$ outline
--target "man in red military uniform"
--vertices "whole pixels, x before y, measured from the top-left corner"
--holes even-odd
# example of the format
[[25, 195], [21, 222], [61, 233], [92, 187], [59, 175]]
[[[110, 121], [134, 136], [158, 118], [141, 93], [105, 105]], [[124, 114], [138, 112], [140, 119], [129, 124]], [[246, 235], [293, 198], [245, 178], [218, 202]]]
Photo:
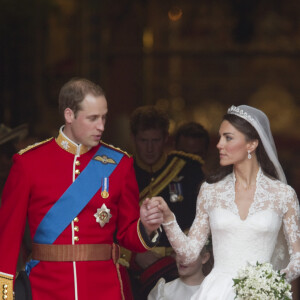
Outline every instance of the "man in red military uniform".
[[154, 201], [149, 201], [140, 209], [138, 204], [139, 194], [134, 172], [132, 159], [127, 154], [100, 141], [104, 129], [107, 112], [107, 103], [102, 89], [97, 85], [85, 79], [72, 79], [62, 87], [59, 97], [59, 107], [65, 119], [65, 125], [60, 129], [58, 137], [26, 148], [14, 156], [14, 162], [3, 191], [0, 213], [0, 267], [1, 297], [11, 300], [13, 296], [12, 288], [18, 255], [27, 215], [33, 244], [32, 259], [27, 265], [26, 271], [29, 276], [33, 300], [46, 300], [61, 299], [65, 300], [102, 299], [125, 299], [118, 260], [118, 248], [117, 243], [133, 251], [142, 252], [155, 245], [158, 235], [156, 231], [163, 218]]

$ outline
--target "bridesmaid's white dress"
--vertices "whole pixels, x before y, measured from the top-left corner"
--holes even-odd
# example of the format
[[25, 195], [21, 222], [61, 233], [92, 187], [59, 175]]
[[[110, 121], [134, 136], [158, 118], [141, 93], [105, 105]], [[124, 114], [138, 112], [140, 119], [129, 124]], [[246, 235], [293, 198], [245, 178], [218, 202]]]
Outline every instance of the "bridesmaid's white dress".
[[237, 275], [237, 271], [248, 263], [265, 262], [272, 262], [275, 269], [280, 269], [287, 274], [286, 278], [291, 281], [300, 275], [300, 222], [299, 203], [294, 190], [289, 186], [277, 180], [266, 177], [260, 169], [257, 176], [255, 196], [246, 219], [241, 220], [235, 201], [235, 177], [233, 172], [222, 180], [213, 184], [204, 183], [200, 190], [197, 205], [197, 214], [188, 236], [183, 233], [176, 222], [163, 226], [171, 244], [179, 256], [187, 263], [196, 260], [210, 232], [212, 236], [214, 260], [214, 268], [201, 284], [201, 286], [191, 298], [193, 300], [232, 300], [236, 297], [233, 288], [233, 278]]
[[165, 279], [161, 278], [157, 283], [153, 289], [152, 289], [147, 298], [147, 300], [181, 300], [190, 299], [191, 296], [199, 289], [200, 285], [190, 286], [192, 285], [187, 285], [179, 278], [176, 279], [172, 281], [166, 283]]

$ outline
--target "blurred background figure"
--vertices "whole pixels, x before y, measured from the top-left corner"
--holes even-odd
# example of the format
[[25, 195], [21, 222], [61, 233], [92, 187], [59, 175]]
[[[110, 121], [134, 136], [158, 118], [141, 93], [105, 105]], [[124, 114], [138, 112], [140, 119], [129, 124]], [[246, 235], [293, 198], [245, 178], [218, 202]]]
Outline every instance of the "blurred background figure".
[[[183, 230], [188, 230], [190, 227], [195, 214], [197, 194], [199, 190], [200, 184], [204, 178], [204, 174], [202, 170], [202, 164], [203, 160], [197, 155], [180, 151], [168, 151], [169, 126], [170, 122], [169, 117], [165, 111], [154, 106], [142, 106], [135, 109], [130, 116], [130, 127], [134, 148], [134, 166], [140, 194], [140, 204], [148, 197], [159, 195], [163, 197], [173, 209], [173, 211], [180, 225]], [[146, 299], [150, 291], [159, 279], [162, 277], [167, 281], [177, 278], [178, 274], [175, 260], [172, 255], [173, 251], [163, 231], [158, 245], [153, 249], [145, 253], [123, 253], [130, 266], [129, 271], [131, 276], [135, 298], [139, 300]]]
[[192, 121], [183, 123], [179, 126], [175, 132], [174, 137], [174, 148], [179, 151], [183, 151], [187, 153], [197, 154], [202, 160], [202, 169], [205, 174], [209, 173], [209, 168], [206, 163], [206, 160], [208, 156], [209, 145], [210, 143], [210, 139], [208, 131], [198, 122]]
[[0, 124], [0, 201], [3, 187], [11, 167], [12, 163], [12, 157], [19, 149], [19, 144], [28, 134], [28, 124], [23, 124], [18, 126], [13, 129], [3, 124]]
[[183, 151], [187, 153], [190, 153], [198, 155], [204, 160], [206, 159], [210, 141], [209, 133], [201, 124], [193, 121], [184, 123], [178, 127], [175, 133], [174, 138], [174, 146], [176, 150]]
[[[25, 142], [28, 135], [28, 124], [24, 123], [14, 128], [11, 128], [3, 124], [0, 124], [0, 206], [1, 204], [1, 200], [2, 190], [12, 165], [12, 156], [20, 150], [23, 146], [24, 140]], [[25, 231], [21, 246], [20, 253], [17, 266], [17, 271], [18, 271], [24, 268], [27, 259], [31, 252], [31, 240], [29, 232], [28, 224], [26, 223]]]
[[212, 247], [211, 241], [212, 240], [208, 239], [207, 245], [204, 246], [197, 260], [187, 265], [182, 264], [180, 260], [176, 257], [176, 263], [178, 270], [179, 278], [167, 283], [163, 277], [158, 281], [156, 285], [151, 291], [148, 296], [148, 300], [176, 300], [189, 299], [199, 288], [206, 275], [210, 272], [213, 264]]

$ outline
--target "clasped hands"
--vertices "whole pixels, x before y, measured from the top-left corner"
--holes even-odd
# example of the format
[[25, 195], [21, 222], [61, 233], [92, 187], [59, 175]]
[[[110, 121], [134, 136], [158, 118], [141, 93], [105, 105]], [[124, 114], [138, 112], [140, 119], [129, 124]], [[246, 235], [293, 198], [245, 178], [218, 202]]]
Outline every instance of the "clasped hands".
[[150, 198], [146, 198], [140, 208], [140, 219], [146, 230], [148, 235], [149, 235], [159, 228], [162, 223], [167, 223], [173, 220], [174, 218], [172, 211], [169, 208], [167, 204], [162, 197], [154, 197]]

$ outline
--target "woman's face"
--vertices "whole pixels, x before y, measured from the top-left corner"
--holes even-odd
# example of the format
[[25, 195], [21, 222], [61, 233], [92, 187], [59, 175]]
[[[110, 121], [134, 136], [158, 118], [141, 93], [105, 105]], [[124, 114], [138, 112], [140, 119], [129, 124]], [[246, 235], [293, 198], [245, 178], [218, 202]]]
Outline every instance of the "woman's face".
[[217, 147], [219, 151], [220, 163], [221, 166], [226, 166], [234, 164], [238, 164], [246, 160], [247, 160], [248, 150], [250, 147], [250, 142], [247, 142], [244, 134], [239, 131], [228, 121], [224, 120], [221, 124], [219, 131], [220, 138]]

